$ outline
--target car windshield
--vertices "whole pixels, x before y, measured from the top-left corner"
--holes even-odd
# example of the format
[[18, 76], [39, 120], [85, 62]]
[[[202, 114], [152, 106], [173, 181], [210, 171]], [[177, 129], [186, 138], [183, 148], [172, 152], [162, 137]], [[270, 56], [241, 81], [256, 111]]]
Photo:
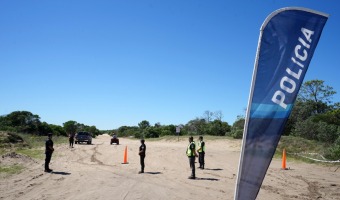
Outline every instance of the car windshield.
[[91, 135], [89, 133], [83, 132], [79, 132], [78, 135]]

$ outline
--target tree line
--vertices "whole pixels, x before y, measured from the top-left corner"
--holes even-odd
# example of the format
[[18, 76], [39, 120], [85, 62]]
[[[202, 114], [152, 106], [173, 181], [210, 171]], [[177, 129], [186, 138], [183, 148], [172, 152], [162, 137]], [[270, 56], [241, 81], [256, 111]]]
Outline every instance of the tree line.
[[41, 122], [39, 115], [30, 113], [29, 111], [15, 111], [7, 115], [0, 116], [0, 130], [3, 131], [22, 133], [32, 134], [37, 135], [47, 135], [48, 133], [52, 133], [57, 136], [67, 136], [70, 134], [74, 134], [79, 131], [84, 131], [92, 133], [94, 137], [100, 134], [100, 130], [99, 130], [94, 126], [90, 126], [82, 124], [72, 120], [65, 122], [62, 126], [51, 124], [46, 123], [48, 122]]
[[332, 87], [325, 84], [323, 80], [313, 80], [309, 81], [306, 81], [301, 87], [296, 101], [284, 131], [284, 135], [290, 135], [307, 139], [319, 141], [325, 144], [325, 157], [332, 159], [340, 159], [340, 102], [333, 102], [333, 97], [336, 92]]
[[[340, 102], [333, 102], [333, 97], [336, 93], [333, 87], [326, 85], [323, 80], [316, 80], [318, 79], [304, 82], [301, 87], [290, 116], [284, 130], [283, 135], [290, 136], [300, 137], [305, 139], [317, 141], [323, 143], [325, 147], [324, 152], [324, 156], [329, 159], [336, 160], [340, 159]], [[243, 116], [238, 116], [232, 127], [231, 135], [235, 138], [242, 138], [243, 134], [243, 129], [245, 120]]]
[[[173, 125], [162, 125], [159, 123], [152, 125], [147, 120], [143, 120], [135, 126], [122, 126], [117, 129], [101, 131], [94, 126], [90, 126], [70, 120], [66, 122], [61, 126], [41, 122], [39, 116], [28, 111], [16, 111], [4, 116], [0, 116], [0, 130], [7, 131], [28, 133], [41, 135], [45, 135], [50, 132], [63, 136], [80, 131], [85, 131], [90, 132], [95, 136], [104, 133], [110, 133], [115, 132], [121, 137], [132, 136], [138, 138], [154, 138], [169, 135], [204, 135], [229, 136], [235, 138], [242, 139], [245, 120], [244, 115], [239, 115], [234, 123], [231, 125], [223, 121], [223, 115], [221, 111], [212, 112], [208, 110], [201, 116], [189, 121], [185, 124]], [[325, 155], [327, 158], [336, 159], [340, 159], [340, 102], [333, 102], [333, 97], [336, 92], [332, 87], [325, 84], [323, 80], [311, 80], [303, 83], [300, 90], [291, 114], [288, 120], [283, 134], [322, 142], [326, 144]], [[180, 133], [176, 132], [176, 127], [180, 128]]]
[[[161, 125], [159, 122], [153, 125], [151, 125], [149, 121], [145, 120], [141, 121], [137, 126], [122, 126], [117, 129], [112, 131], [117, 133], [121, 137], [132, 136], [138, 138], [155, 138], [168, 135], [208, 135], [225, 136], [231, 130], [231, 126], [226, 122], [222, 121], [223, 116], [221, 111], [212, 112], [210, 111], [205, 111], [202, 117], [196, 117], [195, 119], [191, 120], [184, 125], [183, 124], [175, 125]], [[177, 126], [181, 130], [177, 133], [176, 131]]]

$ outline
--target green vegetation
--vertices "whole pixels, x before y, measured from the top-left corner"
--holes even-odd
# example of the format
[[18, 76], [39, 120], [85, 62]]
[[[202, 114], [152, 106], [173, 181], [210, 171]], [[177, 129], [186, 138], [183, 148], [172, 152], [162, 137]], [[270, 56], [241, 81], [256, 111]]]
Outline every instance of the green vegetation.
[[0, 166], [0, 174], [4, 174], [5, 176], [7, 175], [11, 175], [20, 173], [24, 168], [23, 166], [18, 164], [13, 164], [15, 165], [4, 165]]
[[[40, 147], [44, 144], [45, 138], [40, 136], [46, 135], [51, 132], [56, 136], [53, 140], [58, 143], [60, 137], [60, 143], [67, 143], [67, 138], [61, 136], [67, 136], [79, 131], [91, 132], [95, 136], [104, 133], [115, 133], [120, 137], [149, 138], [157, 138], [162, 137], [171, 140], [176, 139], [180, 136], [193, 136], [204, 135], [204, 137], [215, 136], [226, 137], [241, 139], [243, 135], [245, 120], [243, 116], [238, 116], [235, 122], [231, 126], [226, 122], [222, 121], [223, 115], [221, 111], [212, 112], [208, 110], [203, 113], [203, 116], [191, 120], [185, 124], [173, 125], [162, 125], [159, 123], [152, 125], [146, 120], [141, 121], [137, 126], [122, 126], [115, 130], [110, 130], [100, 131], [94, 126], [88, 126], [71, 120], [63, 123], [63, 126], [59, 126], [40, 121], [40, 117], [27, 111], [16, 111], [4, 116], [0, 116], [0, 131], [4, 131], [8, 134], [0, 134], [0, 154], [6, 152], [5, 148], [14, 147], [23, 153], [34, 157], [40, 153], [35, 150], [24, 151], [23, 149], [31, 149]], [[280, 152], [284, 147], [291, 152], [299, 153], [302, 152], [311, 152], [318, 153], [331, 160], [340, 160], [340, 102], [333, 103], [332, 98], [336, 93], [331, 86], [326, 86], [322, 80], [312, 80], [306, 82], [302, 85], [293, 109], [283, 132], [283, 136], [277, 149]], [[180, 127], [180, 133], [177, 132]]]
[[[325, 165], [340, 165], [339, 163], [321, 163], [317, 161], [311, 160], [314, 159], [321, 160], [325, 160], [326, 155], [330, 154], [329, 153], [329, 146], [325, 143], [313, 140], [308, 140], [303, 138], [291, 136], [282, 136], [278, 146], [275, 153], [274, 157], [277, 158], [281, 159], [283, 150], [285, 147], [287, 154], [287, 158], [291, 160], [300, 161], [309, 163], [313, 163]], [[307, 159], [309, 158], [313, 158], [311, 159]], [[333, 159], [336, 160], [338, 159]]]
[[44, 159], [45, 155], [44, 154], [44, 150], [40, 149], [35, 149], [37, 148], [32, 149], [28, 148], [20, 148], [15, 151], [16, 153], [25, 155], [32, 158], [39, 159]]
[[[101, 133], [95, 126], [90, 126], [79, 123], [75, 121], [69, 121], [64, 123], [64, 127], [56, 125], [45, 123], [47, 122], [41, 122], [39, 115], [33, 114], [28, 111], [15, 111], [7, 115], [0, 116], [0, 131], [12, 132], [17, 133], [25, 133], [34, 135], [45, 136], [49, 133], [53, 133], [56, 136], [68, 136], [68, 134], [81, 131], [86, 131], [91, 133], [94, 137]], [[71, 130], [70, 126], [74, 126]]]
[[276, 150], [279, 154], [282, 154], [282, 150], [285, 148], [286, 149], [291, 153], [310, 152], [324, 154], [326, 145], [324, 143], [313, 140], [308, 140], [303, 138], [291, 136], [282, 136], [280, 140], [279, 144]]
[[[40, 136], [27, 134], [19, 133], [18, 135], [23, 139], [29, 148], [35, 148], [44, 147], [45, 143], [45, 142], [47, 139], [47, 137], [45, 136]], [[60, 144], [67, 143], [68, 141], [68, 137], [62, 136], [53, 136], [53, 140], [54, 144]]]
[[[39, 159], [43, 159], [44, 157], [44, 145], [47, 138], [46, 136], [40, 136], [28, 134], [18, 133], [12, 133], [0, 132], [0, 155], [11, 152], [15, 152], [19, 154], [21, 154], [34, 158]], [[63, 136], [56, 136], [54, 137], [53, 138], [54, 144], [64, 144], [68, 142], [68, 138]]]
[[[331, 86], [326, 86], [322, 80], [313, 80], [305, 82], [302, 86], [296, 102], [282, 135], [290, 137], [282, 137], [277, 151], [282, 151], [281, 146], [285, 146], [291, 152], [299, 153], [302, 152], [312, 152], [317, 153], [330, 160], [340, 160], [340, 102], [332, 103], [332, 97], [336, 93]], [[238, 116], [232, 127], [226, 122], [222, 122], [222, 112], [215, 112], [205, 111], [202, 117], [191, 120], [186, 125], [178, 125], [181, 129], [179, 135], [201, 135], [228, 136], [237, 139], [242, 139], [245, 121], [244, 116]], [[120, 136], [133, 136], [137, 138], [155, 138], [167, 135], [176, 136], [176, 126], [172, 125], [161, 125], [157, 122], [153, 127], [148, 121], [144, 120], [136, 126], [129, 127], [123, 126], [114, 131]]]
[[324, 81], [320, 80], [313, 80], [311, 81], [306, 81], [301, 87], [298, 97], [288, 121], [288, 122], [283, 134], [287, 135], [299, 137], [319, 143], [323, 143], [323, 152], [320, 153], [326, 158], [332, 160], [340, 160], [340, 102], [334, 103], [332, 101], [332, 96], [336, 93], [333, 88], [324, 84]]
[[[157, 123], [153, 126], [146, 120], [141, 121], [137, 126], [122, 126], [116, 130], [112, 130], [112, 132], [117, 132], [118, 136], [123, 137], [132, 136], [136, 138], [156, 138], [166, 136], [189, 135], [203, 135], [226, 136], [230, 136], [231, 127], [228, 123], [221, 120], [221, 112], [219, 111], [213, 112], [205, 111], [203, 117], [194, 119], [189, 121], [186, 125], [162, 125], [159, 123]], [[180, 132], [178, 134], [176, 131], [176, 127], [180, 128]]]

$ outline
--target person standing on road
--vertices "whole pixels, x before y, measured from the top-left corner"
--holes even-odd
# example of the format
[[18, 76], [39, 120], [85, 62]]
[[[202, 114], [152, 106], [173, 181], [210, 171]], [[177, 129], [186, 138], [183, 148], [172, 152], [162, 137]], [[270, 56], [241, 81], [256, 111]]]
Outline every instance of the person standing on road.
[[69, 136], [69, 144], [70, 148], [73, 148], [75, 134], [74, 133], [70, 133]]
[[189, 160], [190, 167], [192, 171], [192, 173], [190, 177], [189, 175], [189, 179], [194, 179], [196, 178], [195, 173], [195, 157], [197, 157], [195, 142], [193, 141], [193, 137], [191, 137], [193, 136], [189, 137], [189, 144], [186, 151], [186, 155], [188, 156]]
[[205, 164], [204, 160], [205, 154], [205, 141], [204, 143], [203, 138], [201, 135], [199, 138], [198, 145], [198, 149], [197, 151], [199, 155], [199, 162], [200, 166], [199, 167], [200, 169], [204, 169], [204, 164]]
[[45, 143], [45, 152], [46, 156], [45, 161], [45, 172], [51, 172], [53, 171], [49, 168], [49, 164], [54, 150], [53, 145], [52, 137], [52, 133], [48, 133], [48, 138]]
[[145, 140], [143, 139], [141, 139], [141, 146], [139, 148], [140, 164], [141, 166], [141, 171], [138, 173], [144, 173], [145, 164], [144, 161], [146, 154], [146, 149]]

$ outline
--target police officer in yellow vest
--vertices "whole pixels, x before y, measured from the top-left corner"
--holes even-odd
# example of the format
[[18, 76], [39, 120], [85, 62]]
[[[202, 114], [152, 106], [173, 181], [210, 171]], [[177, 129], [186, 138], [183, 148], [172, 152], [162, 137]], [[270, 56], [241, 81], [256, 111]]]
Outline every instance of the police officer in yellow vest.
[[186, 153], [189, 159], [190, 169], [191, 167], [192, 173], [190, 177], [189, 175], [189, 179], [194, 179], [196, 178], [195, 173], [195, 157], [197, 157], [195, 142], [193, 141], [193, 137], [191, 137], [193, 136], [189, 137], [189, 144], [187, 148]]
[[197, 151], [199, 155], [199, 162], [200, 166], [199, 167], [200, 169], [204, 169], [204, 164], [205, 164], [204, 160], [205, 154], [205, 141], [204, 143], [203, 138], [201, 135], [199, 138], [198, 145], [198, 149]]

